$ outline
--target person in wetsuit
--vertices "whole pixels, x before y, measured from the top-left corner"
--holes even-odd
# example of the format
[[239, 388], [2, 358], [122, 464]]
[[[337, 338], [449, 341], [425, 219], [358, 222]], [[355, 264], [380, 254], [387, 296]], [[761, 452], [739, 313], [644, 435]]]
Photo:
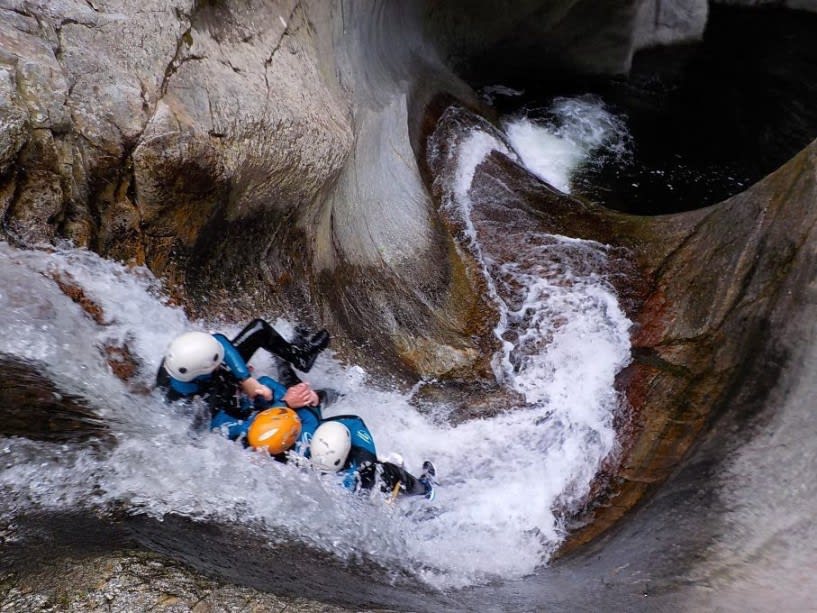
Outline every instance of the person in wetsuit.
[[285, 396], [291, 390], [272, 389], [268, 383], [269, 379], [259, 380], [252, 376], [247, 363], [258, 350], [263, 348], [278, 359], [282, 359], [304, 372], [308, 372], [320, 352], [328, 346], [330, 335], [324, 329], [307, 338], [304, 329], [297, 329], [298, 337], [295, 343], [288, 342], [264, 319], [254, 319], [231, 341], [221, 333], [188, 332], [171, 341], [158, 370], [156, 384], [164, 393], [167, 400], [202, 398], [207, 404], [213, 417], [221, 411], [235, 417], [247, 417], [249, 407], [247, 402], [293, 402], [296, 407], [318, 402], [316, 395], [307, 384], [299, 383], [286, 400]]
[[[335, 400], [339, 394], [332, 390], [316, 390], [318, 401], [294, 409], [294, 413], [300, 426], [291, 425], [290, 418], [270, 412], [255, 413], [246, 424], [232, 426], [235, 432], [240, 429], [246, 433], [249, 446], [265, 448], [279, 460], [287, 461], [287, 454], [283, 451], [292, 450], [297, 454], [311, 459], [312, 465], [322, 471], [344, 473], [343, 485], [352, 491], [369, 490], [376, 486], [395, 497], [399, 495], [424, 496], [431, 501], [434, 497], [434, 485], [436, 481], [436, 469], [430, 461], [423, 462], [423, 474], [419, 478], [406, 471], [400, 463], [378, 460], [373, 436], [361, 417], [353, 415], [342, 415], [323, 418], [322, 409]], [[303, 383], [288, 363], [276, 357], [279, 382], [272, 382], [277, 390], [292, 389]], [[274, 432], [272, 445], [264, 437], [267, 432]], [[291, 429], [297, 430], [298, 434], [288, 438], [285, 433]]]
[[423, 496], [431, 501], [435, 498], [436, 470], [432, 462], [426, 460], [423, 464], [423, 471], [420, 477], [416, 477], [404, 469], [402, 465], [392, 462], [379, 460], [372, 435], [362, 418], [354, 415], [341, 415], [323, 419], [311, 438], [308, 453], [314, 467], [327, 472], [340, 472], [344, 474], [343, 485], [352, 491], [369, 490], [378, 485], [383, 492], [390, 493], [393, 499], [399, 495], [410, 496]]
[[[305, 329], [299, 328], [292, 343], [287, 341], [264, 320], [257, 319], [249, 323], [231, 342], [222, 334], [191, 332], [177, 337], [170, 345], [160, 366], [156, 382], [169, 401], [199, 397], [207, 403], [211, 413], [210, 429], [219, 431], [232, 440], [239, 440], [246, 446], [265, 449], [279, 461], [288, 461], [288, 450], [309, 458], [312, 438], [323, 423], [331, 423], [347, 429], [351, 443], [340, 466], [331, 469], [346, 471], [344, 485], [351, 490], [370, 489], [379, 481], [383, 490], [394, 494], [423, 495], [433, 500], [434, 469], [430, 462], [424, 463], [424, 475], [417, 479], [396, 463], [378, 461], [372, 436], [362, 419], [351, 415], [323, 418], [321, 409], [338, 396], [333, 390], [313, 390], [309, 384], [301, 381], [292, 366], [304, 372], [310, 370], [318, 354], [328, 345], [329, 335], [324, 329], [308, 338]], [[247, 363], [260, 347], [272, 353], [277, 369], [277, 381], [265, 375], [257, 379], [251, 376]]]

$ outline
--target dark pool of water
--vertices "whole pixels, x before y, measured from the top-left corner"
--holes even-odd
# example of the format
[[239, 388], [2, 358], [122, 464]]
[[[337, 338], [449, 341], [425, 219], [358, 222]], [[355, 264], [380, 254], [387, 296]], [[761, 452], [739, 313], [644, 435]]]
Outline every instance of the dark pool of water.
[[609, 160], [586, 166], [574, 180], [573, 191], [615, 209], [640, 214], [670, 213], [704, 207], [736, 194], [786, 162], [817, 135], [817, 15], [798, 11], [713, 7], [702, 43], [641, 51], [635, 56], [630, 74], [624, 77], [554, 83], [542, 79], [541, 71], [523, 71], [535, 79], [517, 77], [506, 85], [526, 91], [523, 96], [496, 99], [500, 112], [513, 113], [544, 108], [553, 97], [591, 93], [600, 96], [612, 111], [625, 117], [634, 142], [631, 162]]

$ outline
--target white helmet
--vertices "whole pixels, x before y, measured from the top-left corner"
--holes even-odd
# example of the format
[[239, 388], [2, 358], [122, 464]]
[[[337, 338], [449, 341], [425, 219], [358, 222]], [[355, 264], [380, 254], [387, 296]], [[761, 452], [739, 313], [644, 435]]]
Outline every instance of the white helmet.
[[164, 367], [173, 378], [183, 382], [189, 382], [199, 376], [211, 373], [215, 370], [224, 358], [224, 347], [211, 335], [204, 332], [189, 332], [179, 336], [170, 343], [164, 358]]
[[335, 421], [328, 421], [319, 426], [313, 434], [310, 445], [310, 452], [313, 465], [319, 469], [329, 471], [338, 471], [343, 467], [351, 448], [351, 435], [349, 429], [342, 423]]

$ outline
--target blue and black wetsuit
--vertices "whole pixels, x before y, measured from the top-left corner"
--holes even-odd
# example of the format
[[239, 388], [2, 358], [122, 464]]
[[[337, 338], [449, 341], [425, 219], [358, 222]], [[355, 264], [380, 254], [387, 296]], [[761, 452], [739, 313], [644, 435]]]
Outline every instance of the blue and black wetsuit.
[[[271, 401], [259, 396], [252, 400], [242, 393], [238, 396], [236, 408], [216, 410], [211, 420], [211, 429], [220, 431], [233, 441], [239, 439], [247, 446], [247, 433], [254, 418], [257, 413], [268, 408], [285, 405], [283, 398], [289, 388], [302, 382], [288, 362], [276, 357], [278, 382], [267, 376], [258, 377], [258, 381], [269, 388], [273, 395]], [[305, 454], [312, 436], [322, 420], [321, 405], [325, 406], [334, 401], [338, 394], [333, 390], [315, 390], [322, 404], [314, 407], [292, 407], [301, 421], [301, 432], [294, 448], [295, 453]], [[288, 456], [285, 453], [273, 456], [280, 461], [286, 461]]]
[[353, 415], [341, 415], [327, 418], [321, 421], [337, 421], [345, 425], [351, 433], [351, 449], [344, 466], [340, 471], [344, 476], [344, 486], [354, 491], [371, 489], [377, 484], [383, 492], [393, 492], [405, 495], [425, 495], [427, 491], [426, 486], [402, 467], [390, 462], [383, 462], [378, 460], [373, 436], [361, 417]]
[[160, 365], [155, 384], [162, 390], [169, 401], [199, 397], [206, 401], [213, 414], [223, 410], [236, 417], [248, 415], [247, 407], [242, 405], [239, 384], [251, 375], [247, 364], [258, 349], [263, 348], [277, 358], [285, 360], [307, 373], [318, 355], [328, 344], [329, 337], [325, 331], [321, 331], [310, 339], [298, 338], [295, 345], [282, 337], [269, 323], [262, 319], [254, 319], [231, 341], [221, 334], [212, 335], [225, 348], [224, 360], [212, 373], [198, 377], [191, 382], [183, 382], [173, 378], [164, 367], [164, 361]]

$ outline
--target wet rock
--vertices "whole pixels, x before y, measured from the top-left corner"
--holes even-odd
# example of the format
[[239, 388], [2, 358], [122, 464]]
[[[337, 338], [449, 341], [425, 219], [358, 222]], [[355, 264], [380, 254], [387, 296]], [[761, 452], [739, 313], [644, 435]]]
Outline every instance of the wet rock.
[[[149, 265], [197, 315], [242, 317], [262, 311], [281, 312], [330, 326], [343, 347], [361, 359], [415, 376], [461, 378], [471, 371], [485, 377], [485, 328], [495, 315], [483, 299], [477, 273], [441, 229], [415, 157], [423, 148], [425, 108], [441, 91], [476, 105], [472, 90], [442, 63], [521, 45], [544, 45], [564, 69], [604, 72], [625, 71], [637, 40], [668, 42], [676, 32], [692, 32], [700, 22], [699, 3], [522, 2], [498, 16], [492, 3], [384, 4], [373, 27], [371, 6], [352, 2], [342, 10], [320, 2], [151, 2], [136, 6], [59, 2], [3, 3], [3, 119], [10, 126], [0, 146], [0, 165], [14, 169], [0, 180], [5, 226], [14, 239], [30, 244], [66, 237], [110, 257]], [[658, 22], [663, 33], [635, 33]]]
[[[107, 6], [70, 2], [4, 3], [1, 37], [3, 71], [0, 108], [4, 129], [0, 149], [0, 170], [13, 169], [2, 179], [5, 226], [11, 237], [28, 245], [65, 236], [111, 257], [149, 263], [155, 272], [185, 282], [189, 257], [196, 254], [198, 262], [235, 251], [245, 254], [252, 244], [251, 266], [235, 266], [232, 274], [203, 278], [209, 271], [192, 272], [190, 283], [205, 293], [220, 283], [229, 293], [242, 275], [247, 285], [258, 285], [263, 256], [275, 240], [286, 240], [272, 226], [249, 242], [232, 223], [247, 219], [254, 225], [271, 208], [285, 215], [310, 203], [336, 174], [351, 145], [347, 106], [327, 69], [332, 59], [319, 55], [315, 24], [326, 22], [327, 7], [297, 3], [199, 3], [180, 1]], [[225, 249], [222, 242], [244, 240], [241, 250]], [[27, 141], [34, 139], [30, 153], [21, 153]], [[303, 252], [304, 244], [287, 248]]]
[[565, 552], [605, 531], [668, 477], [707, 427], [717, 427], [717, 418], [726, 406], [740, 406], [747, 416], [761, 407], [789, 358], [783, 338], [778, 336], [790, 314], [797, 313], [800, 295], [806, 291], [815, 273], [814, 251], [816, 214], [812, 205], [817, 195], [817, 140], [788, 163], [745, 192], [707, 209], [678, 215], [643, 219], [618, 216], [611, 218], [618, 240], [629, 247], [649, 283], [643, 302], [635, 313], [636, 328], [633, 337], [633, 364], [620, 375], [619, 386], [626, 393], [632, 413], [625, 424], [624, 452], [607, 492], [607, 505], [593, 509], [583, 520], [591, 523], [572, 535]]
[[0, 354], [0, 437], [20, 436], [35, 440], [77, 443], [91, 441], [110, 443], [107, 427], [82, 398], [61, 392], [42, 372], [42, 366], [35, 363], [26, 362], [12, 356]]
[[[327, 322], [339, 338], [337, 345], [362, 360], [413, 376], [488, 379], [495, 314], [473, 260], [452, 238], [459, 228], [436, 212], [423, 166], [426, 110], [440, 91], [476, 107], [473, 93], [446, 64], [462, 66], [545, 49], [547, 63], [564, 71], [625, 72], [635, 47], [694, 37], [701, 23], [701, 2], [520, 2], [499, 14], [491, 2], [382, 3], [348, 2], [341, 10], [323, 2], [194, 2], [190, 0], [98, 3], [5, 0], [0, 6], [0, 201], [6, 234], [27, 245], [67, 237], [104, 255], [148, 263], [198, 315], [284, 312]], [[813, 244], [814, 144], [805, 153], [744, 194], [704, 211], [650, 220], [614, 214], [569, 198], [529, 178], [499, 153], [487, 160], [496, 172], [517, 178], [519, 190], [541, 203], [526, 215], [541, 228], [600, 241], [629, 251], [610, 260], [628, 273], [619, 288], [638, 327], [634, 337], [634, 365], [619, 378], [633, 408], [631, 419], [620, 420], [626, 439], [620, 465], [608, 467], [609, 506], [596, 505], [578, 520], [595, 522], [571, 541], [577, 544], [604, 530], [662, 481], [727, 401], [758, 402], [786, 355], [775, 346], [775, 330], [813, 275], [807, 255]], [[515, 215], [495, 206], [482, 222], [510, 225]], [[801, 0], [788, 6], [811, 9], [812, 3]], [[44, 396], [25, 401], [49, 407]], [[82, 423], [80, 406], [68, 410]]]
[[[11, 126], [0, 162], [15, 168], [2, 182], [6, 226], [17, 240], [32, 244], [64, 236], [110, 257], [147, 263], [198, 313], [244, 314], [260, 310], [298, 312], [299, 318], [318, 319], [351, 336], [350, 350], [364, 338], [391, 367], [428, 376], [459, 376], [479, 366], [485, 347], [469, 340], [491, 315], [480, 305], [479, 288], [448, 237], [439, 232], [414, 156], [419, 145], [424, 103], [441, 90], [469, 100], [471, 90], [438, 62], [436, 47], [466, 39], [486, 47], [509, 35], [534, 13], [570, 64], [622, 66], [631, 48], [625, 36], [612, 53], [597, 54], [631, 24], [634, 6], [596, 8], [595, 23], [611, 23], [604, 31], [584, 29], [590, 4], [576, 1], [568, 8], [526, 2], [493, 26], [496, 37], [476, 36], [448, 19], [454, 14], [470, 15], [438, 4], [427, 14], [423, 3], [390, 6], [379, 13], [376, 37], [369, 27], [370, 7], [353, 3], [343, 12], [317, 2], [217, 3], [177, 0], [111, 8], [76, 2], [9, 3], [3, 7], [3, 50], [9, 66], [6, 83], [16, 82], [17, 98], [8, 93], [6, 120]], [[30, 130], [42, 130], [37, 151], [52, 150], [46, 157], [19, 155], [32, 133], [22, 129], [25, 116]], [[433, 23], [437, 41], [429, 40], [425, 24]]]
[[628, 72], [634, 51], [654, 45], [680, 43], [701, 39], [706, 22], [708, 4], [703, 0], [633, 0], [626, 2], [596, 2], [577, 0], [556, 3], [532, 0], [514, 3], [513, 10], [497, 11], [495, 3], [474, 1], [437, 3], [430, 9], [429, 22], [451, 62], [467, 71], [479, 83], [507, 82], [516, 76], [518, 70], [529, 70], [530, 65], [518, 58], [534, 57], [537, 68], [557, 78], [567, 72], [574, 74], [622, 74]]
[[126, 612], [151, 610], [201, 613], [232, 612], [291, 611], [301, 613], [341, 613], [350, 609], [305, 599], [278, 596], [249, 588], [231, 585], [198, 574], [179, 563], [157, 555], [136, 551], [126, 551], [94, 557], [69, 558], [52, 560], [33, 572], [8, 572], [0, 578], [0, 611], [85, 611]]
[[[797, 312], [798, 298], [814, 275], [815, 213], [810, 205], [817, 196], [817, 140], [786, 165], [745, 192], [713, 207], [672, 216], [644, 217], [624, 215], [560, 194], [530, 175], [506, 154], [495, 150], [480, 163], [471, 185], [471, 222], [492, 262], [512, 261], [524, 268], [526, 260], [521, 240], [514, 240], [516, 226], [591, 240], [609, 245], [607, 264], [596, 262], [596, 271], [608, 275], [633, 322], [633, 362], [618, 377], [616, 386], [628, 401], [615, 421], [622, 449], [602, 466], [583, 507], [559, 510], [572, 534], [560, 553], [566, 554], [603, 533], [652, 493], [678, 468], [689, 450], [726, 407], [739, 403], [748, 413], [760, 407], [788, 358], [775, 330], [782, 330], [787, 313]], [[431, 170], [447, 184], [452, 181], [450, 161], [468, 129], [482, 121], [461, 109], [443, 117], [438, 126], [440, 147], [430, 161]], [[505, 253], [500, 241], [495, 240], [498, 228], [516, 253]], [[451, 401], [438, 393], [431, 394], [437, 403]], [[452, 233], [462, 232], [455, 219], [449, 225]], [[513, 190], [495, 188], [513, 184]]]
[[27, 136], [26, 126], [28, 119], [28, 113], [19, 100], [16, 84], [16, 76], [9, 66], [4, 64], [0, 55], [0, 175], [5, 174], [17, 154], [25, 143]]
[[60, 153], [51, 131], [43, 129], [32, 130], [26, 146], [21, 151], [19, 162], [27, 167], [27, 171], [16, 187], [16, 196], [7, 209], [7, 227], [15, 237], [30, 243], [47, 243], [56, 237], [58, 220], [63, 208], [63, 196], [62, 181], [58, 171]]
[[55, 271], [50, 273], [50, 276], [64, 294], [81, 307], [97, 324], [104, 325], [106, 322], [106, 316], [102, 307], [87, 296], [82, 287], [77, 284], [69, 273]]
[[303, 4], [289, 2], [274, 4], [205, 3], [196, 7], [168, 70], [162, 97], [134, 153], [135, 189], [146, 234], [148, 265], [166, 275], [190, 262], [183, 276], [195, 302], [210, 311], [215, 308], [256, 310], [264, 305], [287, 303], [302, 296], [280, 292], [276, 284], [281, 256], [294, 261], [295, 268], [306, 268], [310, 246], [302, 231], [294, 227], [298, 218], [309, 219], [308, 207], [339, 170], [353, 142], [345, 102], [321, 72], [323, 59], [317, 55], [317, 34]]
[[524, 397], [520, 394], [501, 386], [457, 381], [447, 381], [429, 383], [421, 386], [412, 398], [412, 404], [423, 410], [445, 419], [447, 423], [456, 424], [474, 419], [486, 419], [517, 408], [525, 404]]
[[[49, 275], [64, 294], [77, 304], [100, 326], [109, 325], [110, 323], [104, 310], [100, 305], [88, 297], [84, 290], [74, 280], [69, 273], [52, 271]], [[102, 348], [106, 360], [114, 375], [126, 383], [131, 381], [138, 373], [141, 366], [141, 362], [130, 349], [127, 342], [119, 344], [108, 342]], [[133, 388], [133, 391], [146, 393], [150, 390]]]

